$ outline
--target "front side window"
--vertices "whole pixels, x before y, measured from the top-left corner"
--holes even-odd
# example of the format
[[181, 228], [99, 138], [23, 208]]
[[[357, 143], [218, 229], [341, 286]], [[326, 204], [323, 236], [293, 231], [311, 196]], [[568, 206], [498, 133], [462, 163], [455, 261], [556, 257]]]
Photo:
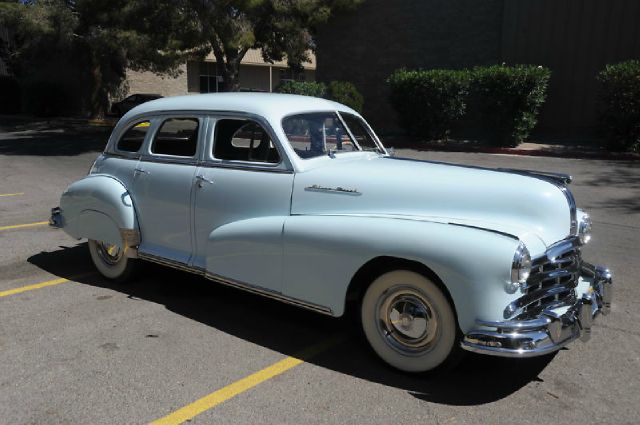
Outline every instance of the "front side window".
[[346, 113], [341, 113], [342, 118], [361, 149], [365, 151], [370, 151], [381, 152], [379, 147], [365, 126], [365, 125], [361, 119], [353, 115]]
[[213, 156], [218, 159], [254, 162], [271, 163], [275, 164], [280, 162], [280, 157], [268, 133], [257, 123], [251, 120], [231, 119], [221, 119], [216, 122], [214, 149]]
[[117, 150], [125, 152], [138, 152], [150, 127], [150, 121], [141, 121], [130, 127], [122, 136], [118, 142], [116, 148]]
[[164, 121], [155, 136], [151, 146], [151, 152], [155, 154], [167, 155], [183, 157], [193, 157], [196, 153], [198, 136], [199, 120], [196, 118], [171, 118]]
[[[335, 112], [319, 112], [294, 115], [284, 118], [282, 123], [283, 129], [291, 146], [299, 157], [305, 159], [317, 157], [333, 153], [339, 153], [366, 150], [379, 150], [377, 146], [369, 134], [359, 122], [354, 117], [353, 124], [357, 132], [351, 132], [357, 140], [353, 140], [340, 118]], [[361, 139], [365, 145], [358, 144]], [[347, 122], [348, 127], [352, 125]]]

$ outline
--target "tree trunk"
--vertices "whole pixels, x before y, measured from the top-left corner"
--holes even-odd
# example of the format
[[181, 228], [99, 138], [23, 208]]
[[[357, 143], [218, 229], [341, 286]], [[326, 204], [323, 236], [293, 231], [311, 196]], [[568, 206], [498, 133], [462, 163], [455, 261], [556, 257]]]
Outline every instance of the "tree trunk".
[[91, 71], [91, 90], [89, 102], [89, 111], [91, 118], [103, 118], [106, 111], [105, 100], [105, 91], [103, 87], [102, 74], [102, 69], [100, 63], [93, 63]]
[[231, 92], [235, 92], [239, 91], [240, 87], [239, 78], [239, 61], [230, 63], [228, 62], [223, 64], [223, 91]]

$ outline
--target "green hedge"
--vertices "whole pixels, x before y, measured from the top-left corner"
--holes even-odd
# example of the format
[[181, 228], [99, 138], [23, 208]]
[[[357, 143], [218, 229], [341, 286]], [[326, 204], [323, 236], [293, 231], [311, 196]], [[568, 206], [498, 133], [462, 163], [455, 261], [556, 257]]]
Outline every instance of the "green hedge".
[[327, 85], [321, 82], [287, 81], [277, 86], [275, 91], [279, 93], [294, 94], [302, 95], [325, 98], [338, 102], [350, 107], [356, 111], [361, 112], [363, 107], [363, 97], [352, 83], [344, 81], [332, 81]]
[[358, 112], [362, 112], [364, 101], [363, 97], [352, 83], [344, 81], [331, 81], [328, 86], [327, 97], [332, 100], [350, 107]]
[[607, 66], [598, 74], [597, 78], [600, 84], [599, 104], [600, 126], [606, 138], [607, 147], [617, 150], [640, 150], [640, 60], [632, 60]]
[[536, 122], [539, 109], [545, 100], [550, 71], [541, 67], [526, 65], [508, 66], [497, 65], [486, 67], [477, 67], [471, 70], [398, 70], [387, 79], [391, 89], [390, 101], [397, 113], [402, 127], [410, 133], [433, 138], [445, 138], [467, 113], [478, 117], [479, 126], [492, 143], [504, 146], [514, 146], [526, 139]]
[[401, 124], [409, 133], [438, 139], [447, 138], [453, 125], [465, 114], [469, 75], [468, 71], [442, 70], [413, 70], [401, 69], [394, 72], [388, 79], [391, 89], [390, 102], [397, 112]]
[[474, 108], [481, 118], [481, 123], [492, 141], [501, 146], [515, 146], [526, 139], [537, 122], [539, 110], [546, 98], [546, 92], [550, 75], [550, 70], [539, 66], [523, 65], [510, 66], [498, 65], [486, 67], [477, 67], [473, 69], [470, 88], [470, 94]]
[[325, 97], [327, 92], [327, 88], [325, 84], [320, 82], [292, 81], [287, 81], [282, 83], [277, 86], [275, 91], [279, 93], [294, 94], [317, 97]]

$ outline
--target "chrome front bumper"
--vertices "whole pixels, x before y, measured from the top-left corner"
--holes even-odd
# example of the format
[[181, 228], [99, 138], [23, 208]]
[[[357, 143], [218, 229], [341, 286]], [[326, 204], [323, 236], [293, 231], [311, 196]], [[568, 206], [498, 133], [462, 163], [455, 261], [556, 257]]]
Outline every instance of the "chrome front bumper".
[[558, 350], [578, 338], [586, 342], [590, 337], [592, 321], [600, 313], [607, 315], [611, 306], [612, 292], [612, 276], [608, 269], [583, 263], [582, 268], [582, 279], [589, 282], [588, 290], [580, 296], [573, 305], [557, 306], [551, 310], [546, 310], [536, 318], [528, 320], [516, 320], [500, 322], [477, 321], [478, 328], [468, 333], [462, 341], [462, 348], [472, 352], [507, 357], [530, 357], [544, 355]]

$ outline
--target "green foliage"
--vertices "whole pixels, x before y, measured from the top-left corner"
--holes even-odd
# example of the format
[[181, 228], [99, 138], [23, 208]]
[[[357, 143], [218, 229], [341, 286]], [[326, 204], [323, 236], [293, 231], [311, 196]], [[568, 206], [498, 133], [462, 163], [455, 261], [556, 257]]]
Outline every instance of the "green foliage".
[[611, 148], [617, 150], [640, 150], [640, 60], [631, 60], [624, 62], [607, 66], [599, 73], [597, 78], [601, 85], [599, 99], [600, 121], [603, 132], [606, 136], [607, 145]]
[[397, 70], [388, 79], [391, 89], [391, 102], [399, 117], [401, 125], [410, 133], [431, 138], [446, 138], [452, 129], [466, 113], [470, 112], [480, 117], [481, 125], [492, 141], [502, 146], [515, 146], [526, 138], [536, 123], [538, 112], [546, 97], [546, 90], [550, 75], [550, 70], [540, 67], [524, 65], [512, 66], [497, 65], [486, 67], [477, 67], [472, 70]]
[[452, 70], [413, 70], [401, 69], [394, 72], [388, 79], [391, 89], [390, 101], [397, 113], [401, 124], [411, 134], [440, 139], [448, 137], [452, 127], [465, 113], [468, 87], [468, 72]]
[[[126, 70], [130, 68], [176, 75], [178, 68], [193, 51], [191, 47], [197, 38], [193, 36], [195, 25], [182, 14], [169, 14], [161, 6], [174, 4], [168, 0], [109, 0], [38, 0], [40, 1], [0, 3], [0, 26], [8, 27], [14, 42], [4, 46], [1, 52], [11, 71], [24, 85], [34, 84], [39, 85], [36, 81], [47, 81], [69, 90], [75, 96], [77, 109], [86, 109], [93, 115], [103, 115], [109, 104], [109, 97], [116, 93], [126, 77]], [[25, 104], [27, 109], [36, 104], [28, 100]]]
[[14, 77], [8, 76], [0, 76], [0, 114], [13, 114], [21, 112], [21, 90], [18, 81]]
[[198, 26], [201, 44], [206, 52], [212, 52], [218, 63], [223, 64], [221, 70], [226, 91], [239, 91], [238, 73], [241, 60], [249, 49], [254, 48], [260, 49], [264, 59], [268, 62], [280, 61], [286, 58], [289, 66], [295, 71], [301, 71], [303, 63], [309, 59], [309, 52], [315, 47], [314, 36], [317, 26], [327, 22], [334, 13], [357, 7], [363, 0], [207, 0], [177, 0], [166, 6], [167, 10], [172, 9], [176, 13], [185, 15]]
[[358, 112], [362, 112], [364, 101], [363, 97], [352, 83], [345, 81], [331, 81], [328, 86], [327, 93], [327, 97], [332, 100], [350, 107]]
[[327, 84], [322, 82], [302, 81], [285, 81], [277, 86], [275, 91], [279, 93], [293, 94], [325, 98], [344, 104], [359, 112], [363, 109], [363, 98], [352, 83], [344, 81], [332, 81]]
[[[12, 73], [20, 80], [56, 80], [42, 71], [48, 63], [63, 62], [65, 70], [78, 69], [75, 80], [78, 86], [87, 90], [73, 92], [82, 97], [82, 106], [94, 115], [101, 115], [106, 112], [110, 97], [115, 97], [126, 77], [126, 69], [151, 71], [158, 74], [178, 75], [180, 66], [188, 59], [201, 59], [212, 52], [220, 64], [226, 90], [237, 91], [240, 62], [250, 48], [261, 49], [264, 59], [270, 62], [286, 59], [293, 70], [300, 70], [309, 53], [314, 47], [314, 36], [316, 27], [328, 21], [333, 14], [357, 7], [363, 0], [72, 0], [34, 0], [28, 1], [0, 1], [0, 27], [7, 27], [15, 40], [10, 46], [0, 46], [0, 53], [10, 67]], [[64, 78], [59, 82], [62, 87], [66, 84]]]
[[319, 82], [293, 81], [285, 81], [276, 87], [275, 91], [279, 93], [303, 95], [307, 96], [320, 97], [325, 97], [327, 90], [326, 84]]
[[487, 67], [477, 67], [472, 70], [470, 88], [473, 107], [480, 116], [482, 124], [493, 142], [501, 146], [515, 146], [527, 138], [536, 123], [539, 110], [545, 100], [547, 87], [550, 76], [550, 71], [544, 67], [529, 65], [519, 65], [513, 66], [495, 65]]

